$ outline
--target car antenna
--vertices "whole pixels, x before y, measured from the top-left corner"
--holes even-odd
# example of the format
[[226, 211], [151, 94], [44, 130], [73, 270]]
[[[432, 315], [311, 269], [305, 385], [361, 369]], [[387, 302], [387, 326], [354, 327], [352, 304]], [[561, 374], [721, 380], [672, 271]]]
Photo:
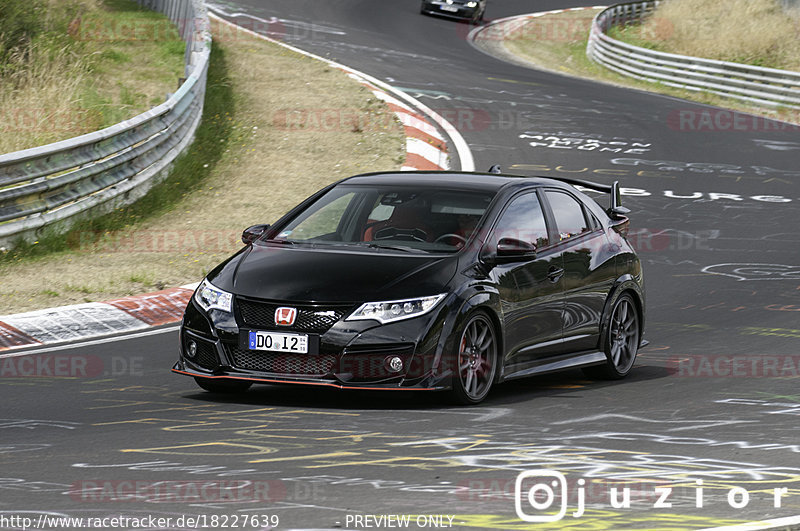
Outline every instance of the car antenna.
[[488, 173], [499, 174], [503, 173], [499, 164], [494, 164], [489, 168]]

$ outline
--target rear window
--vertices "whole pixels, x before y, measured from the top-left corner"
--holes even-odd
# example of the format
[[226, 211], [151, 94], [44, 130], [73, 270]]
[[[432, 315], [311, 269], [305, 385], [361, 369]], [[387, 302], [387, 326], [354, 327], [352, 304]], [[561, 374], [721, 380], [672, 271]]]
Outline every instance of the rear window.
[[587, 221], [582, 204], [572, 196], [563, 192], [552, 190], [546, 190], [546, 195], [556, 222], [556, 228], [559, 235], [560, 241], [567, 239], [592, 230], [590, 225]]

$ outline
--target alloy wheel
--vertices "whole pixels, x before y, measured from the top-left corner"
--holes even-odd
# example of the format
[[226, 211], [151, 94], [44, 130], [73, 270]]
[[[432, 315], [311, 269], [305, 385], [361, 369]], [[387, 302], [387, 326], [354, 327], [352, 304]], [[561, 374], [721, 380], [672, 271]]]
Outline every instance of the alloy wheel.
[[621, 374], [627, 373], [633, 364], [638, 348], [639, 334], [637, 313], [630, 298], [626, 295], [619, 299], [613, 311], [609, 328], [609, 350], [610, 360], [616, 370]]
[[476, 314], [470, 318], [464, 327], [459, 343], [458, 364], [458, 386], [456, 390], [457, 396], [465, 403], [477, 403], [484, 399], [488, 393], [493, 382], [496, 368], [497, 346], [494, 327], [489, 318], [482, 314]]

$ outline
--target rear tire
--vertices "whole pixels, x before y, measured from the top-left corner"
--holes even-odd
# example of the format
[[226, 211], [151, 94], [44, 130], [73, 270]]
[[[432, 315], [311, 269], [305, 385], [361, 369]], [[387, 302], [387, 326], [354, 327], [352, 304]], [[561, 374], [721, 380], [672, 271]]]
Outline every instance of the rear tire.
[[252, 382], [240, 380], [216, 379], [197, 377], [195, 377], [196, 384], [208, 392], [226, 394], [232, 394], [244, 392], [251, 387]]
[[496, 372], [498, 346], [495, 328], [490, 318], [483, 312], [471, 314], [461, 329], [457, 345], [458, 351], [455, 359], [456, 365], [453, 377], [452, 397], [458, 403], [465, 405], [472, 405], [480, 403], [488, 394], [494, 381]]
[[584, 368], [583, 372], [591, 377], [606, 379], [620, 379], [625, 377], [633, 367], [638, 349], [641, 335], [639, 314], [632, 296], [628, 293], [623, 293], [614, 304], [611, 311], [604, 343], [604, 351], [607, 358], [605, 364]]

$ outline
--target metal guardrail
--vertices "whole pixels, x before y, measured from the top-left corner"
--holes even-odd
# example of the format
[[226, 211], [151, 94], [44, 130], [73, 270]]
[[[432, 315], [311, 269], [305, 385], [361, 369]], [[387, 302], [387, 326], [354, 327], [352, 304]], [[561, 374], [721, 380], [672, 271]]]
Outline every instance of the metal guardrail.
[[609, 37], [607, 33], [610, 28], [635, 23], [640, 23], [655, 10], [662, 0], [651, 0], [617, 4], [609, 7], [597, 14], [593, 21], [587, 47], [587, 55], [596, 62], [625, 76], [685, 89], [703, 91], [764, 105], [800, 108], [800, 72], [789, 71], [667, 53], [634, 46]]
[[102, 130], [43, 146], [0, 155], [0, 245], [10, 247], [19, 238], [34, 239], [47, 227], [64, 230], [86, 216], [98, 214], [135, 201], [166, 176], [173, 161], [192, 141], [202, 113], [211, 45], [209, 21], [203, 0], [137, 0], [140, 5], [163, 13], [177, 25], [181, 36], [186, 43], [184, 83], [165, 102], [140, 115]]

